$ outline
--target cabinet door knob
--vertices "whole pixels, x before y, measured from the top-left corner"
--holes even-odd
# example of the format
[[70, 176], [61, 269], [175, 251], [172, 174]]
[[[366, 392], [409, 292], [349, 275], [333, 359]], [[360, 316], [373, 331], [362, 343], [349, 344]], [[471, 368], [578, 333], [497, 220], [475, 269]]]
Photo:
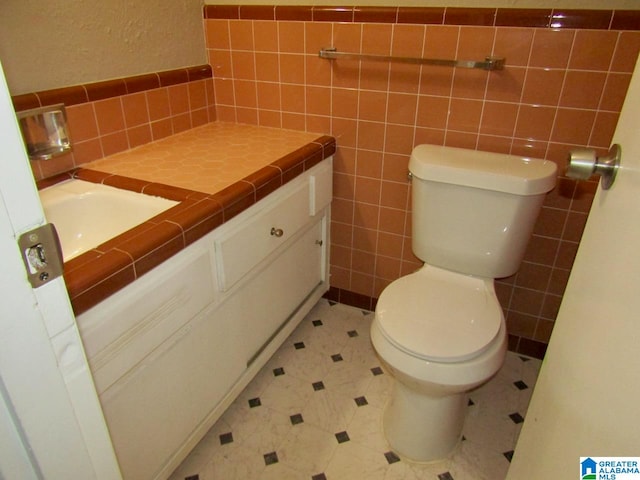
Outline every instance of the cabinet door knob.
[[273, 236], [278, 237], [282, 237], [284, 233], [283, 230], [278, 228], [272, 227], [270, 233]]

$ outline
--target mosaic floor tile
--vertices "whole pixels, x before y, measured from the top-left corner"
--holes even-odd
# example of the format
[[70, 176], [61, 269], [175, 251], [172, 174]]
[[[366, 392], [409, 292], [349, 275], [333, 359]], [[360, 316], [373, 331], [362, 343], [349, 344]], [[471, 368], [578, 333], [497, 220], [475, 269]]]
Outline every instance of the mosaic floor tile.
[[352, 307], [321, 300], [308, 315], [173, 474], [169, 480], [215, 480], [219, 479], [268, 480], [396, 479], [411, 480], [497, 480], [505, 478], [539, 370], [541, 361], [508, 353], [503, 367], [491, 381], [470, 393], [467, 417], [463, 431], [464, 439], [448, 459], [428, 464], [411, 463], [391, 450], [382, 432], [382, 414], [392, 388], [392, 378], [382, 369], [370, 342], [368, 333], [373, 314]]

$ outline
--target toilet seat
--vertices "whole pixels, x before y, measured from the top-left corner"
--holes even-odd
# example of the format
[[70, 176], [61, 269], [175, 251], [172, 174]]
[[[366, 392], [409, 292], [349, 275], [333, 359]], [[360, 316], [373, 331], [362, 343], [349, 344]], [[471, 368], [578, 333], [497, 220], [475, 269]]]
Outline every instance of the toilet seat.
[[425, 360], [446, 363], [468, 360], [487, 350], [498, 335], [503, 318], [502, 310], [493, 290], [493, 280], [469, 276], [431, 266], [425, 266], [417, 272], [394, 281], [382, 293], [376, 306], [376, 318], [382, 334], [397, 348], [408, 354]]

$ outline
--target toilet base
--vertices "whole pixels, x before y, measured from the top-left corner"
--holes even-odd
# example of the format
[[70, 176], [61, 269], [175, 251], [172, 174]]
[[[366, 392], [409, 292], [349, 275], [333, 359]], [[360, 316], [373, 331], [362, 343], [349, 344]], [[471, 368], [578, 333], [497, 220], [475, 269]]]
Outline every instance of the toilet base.
[[444, 459], [454, 450], [461, 437], [466, 412], [467, 398], [466, 392], [450, 395], [434, 397], [425, 395], [409, 388], [400, 382], [395, 381], [391, 398], [386, 407], [383, 418], [383, 427], [385, 435], [392, 449], [401, 455], [411, 460], [419, 462], [429, 462]]

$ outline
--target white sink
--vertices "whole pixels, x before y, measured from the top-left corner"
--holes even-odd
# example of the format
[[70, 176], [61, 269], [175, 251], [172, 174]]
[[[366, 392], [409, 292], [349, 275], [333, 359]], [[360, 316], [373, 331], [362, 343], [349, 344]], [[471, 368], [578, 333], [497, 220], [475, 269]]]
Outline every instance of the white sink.
[[63, 252], [63, 260], [67, 261], [136, 226], [179, 203], [166, 199], [75, 179], [56, 184], [39, 192], [47, 221], [54, 224], [58, 233]]

